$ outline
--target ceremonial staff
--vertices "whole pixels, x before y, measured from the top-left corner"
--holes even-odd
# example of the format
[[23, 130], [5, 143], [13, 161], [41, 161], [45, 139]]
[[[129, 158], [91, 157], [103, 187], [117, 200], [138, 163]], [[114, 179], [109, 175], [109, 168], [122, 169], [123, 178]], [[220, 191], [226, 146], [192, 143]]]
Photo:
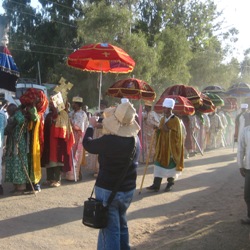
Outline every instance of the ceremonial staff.
[[147, 170], [150, 157], [152, 150], [153, 143], [156, 135], [156, 131], [158, 130], [155, 129], [153, 134], [151, 138], [150, 146], [146, 161], [146, 166], [145, 164], [144, 172], [140, 188], [139, 193], [140, 195], [141, 193], [143, 184]]
[[18, 157], [20, 158], [22, 165], [23, 169], [28, 180], [32, 188], [32, 190], [35, 196], [36, 196], [36, 193], [31, 180], [27, 171], [27, 169], [23, 160], [20, 153], [19, 149], [19, 145], [18, 145], [20, 141], [21, 137], [23, 133], [24, 127], [26, 123], [27, 122], [24, 122], [21, 128], [18, 138], [16, 145]]

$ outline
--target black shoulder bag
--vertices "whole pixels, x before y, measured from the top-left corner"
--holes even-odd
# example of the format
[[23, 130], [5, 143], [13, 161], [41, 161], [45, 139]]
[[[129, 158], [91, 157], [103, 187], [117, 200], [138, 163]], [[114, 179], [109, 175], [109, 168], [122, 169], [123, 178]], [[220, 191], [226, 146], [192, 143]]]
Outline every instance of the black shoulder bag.
[[136, 140], [135, 138], [134, 148], [132, 152], [131, 156], [127, 165], [123, 170], [122, 174], [119, 179], [111, 193], [107, 202], [107, 206], [103, 206], [103, 202], [96, 199], [92, 197], [94, 192], [94, 190], [95, 184], [94, 186], [91, 195], [88, 199], [88, 200], [84, 201], [83, 214], [82, 223], [86, 226], [97, 229], [104, 228], [107, 226], [108, 220], [108, 210], [109, 206], [113, 200], [120, 186], [120, 185], [125, 177], [128, 169], [132, 162], [135, 155], [136, 149]]

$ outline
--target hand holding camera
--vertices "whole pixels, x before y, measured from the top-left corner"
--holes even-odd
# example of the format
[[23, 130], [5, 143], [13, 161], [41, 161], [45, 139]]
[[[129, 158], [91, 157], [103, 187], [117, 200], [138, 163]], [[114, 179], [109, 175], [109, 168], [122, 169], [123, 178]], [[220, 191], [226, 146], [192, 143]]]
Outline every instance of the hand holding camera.
[[90, 117], [89, 121], [89, 125], [90, 125], [95, 128], [96, 126], [97, 128], [99, 117], [97, 116], [94, 116]]

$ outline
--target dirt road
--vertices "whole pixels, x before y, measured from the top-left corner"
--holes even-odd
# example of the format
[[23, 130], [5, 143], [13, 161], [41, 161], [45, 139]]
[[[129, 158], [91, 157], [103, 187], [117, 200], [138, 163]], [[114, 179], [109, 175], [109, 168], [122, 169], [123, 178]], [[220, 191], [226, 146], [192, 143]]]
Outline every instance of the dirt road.
[[[241, 225], [239, 221], [246, 213], [246, 208], [243, 198], [243, 179], [240, 175], [236, 163], [236, 153], [229, 149], [221, 149], [214, 151], [206, 152], [204, 156], [198, 155], [185, 161], [185, 170], [180, 178], [176, 183], [172, 192], [164, 193], [165, 180], [162, 184], [161, 190], [157, 193], [150, 193], [143, 188], [142, 193], [138, 194], [144, 169], [142, 165], [138, 170], [138, 180], [136, 193], [128, 213], [129, 226], [132, 249], [143, 249], [200, 250], [250, 250], [250, 226]], [[94, 182], [93, 175], [85, 171], [83, 181], [78, 183], [69, 183], [64, 181], [62, 186], [58, 188], [47, 188], [37, 195], [10, 196], [11, 185], [4, 184], [5, 194], [0, 200], [0, 250], [25, 249], [48, 249], [52, 250], [85, 249], [89, 250], [96, 249], [97, 234], [98, 230], [87, 228], [81, 224], [82, 208], [83, 201], [90, 195]], [[143, 187], [151, 185], [153, 168], [149, 166]]]

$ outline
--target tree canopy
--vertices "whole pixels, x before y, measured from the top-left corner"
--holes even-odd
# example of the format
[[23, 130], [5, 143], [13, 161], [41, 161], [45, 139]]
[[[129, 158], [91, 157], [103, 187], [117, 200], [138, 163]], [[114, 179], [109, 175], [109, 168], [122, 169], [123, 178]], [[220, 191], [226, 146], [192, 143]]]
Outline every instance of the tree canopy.
[[238, 81], [246, 81], [250, 80], [249, 61], [249, 51], [247, 51], [243, 63], [232, 57], [228, 63], [227, 59], [237, 39], [238, 31], [234, 28], [223, 31], [221, 29], [221, 17], [224, 13], [218, 12], [216, 4], [211, 0], [206, 1], [190, 0], [161, 0], [157, 1], [145, 0], [121, 0], [117, 1], [107, 0], [38, 0], [43, 8], [35, 8], [30, 5], [30, 0], [4, 0], [2, 5], [10, 21], [9, 48], [19, 68], [22, 77], [36, 78], [38, 73], [37, 66], [39, 62], [42, 82], [57, 83], [61, 76], [74, 84], [74, 88], [71, 95], [80, 94], [89, 106], [96, 105], [94, 98], [98, 96], [98, 74], [74, 70], [66, 65], [67, 56], [81, 46], [92, 43], [107, 42], [122, 48], [137, 62], [133, 73], [123, 75], [119, 74], [105, 74], [103, 78], [103, 97], [107, 88], [115, 81], [119, 79], [133, 76], [149, 83], [156, 90], [158, 97], [166, 87], [175, 84], [185, 84], [197, 86], [201, 89], [208, 85], [220, 85], [225, 88]]

